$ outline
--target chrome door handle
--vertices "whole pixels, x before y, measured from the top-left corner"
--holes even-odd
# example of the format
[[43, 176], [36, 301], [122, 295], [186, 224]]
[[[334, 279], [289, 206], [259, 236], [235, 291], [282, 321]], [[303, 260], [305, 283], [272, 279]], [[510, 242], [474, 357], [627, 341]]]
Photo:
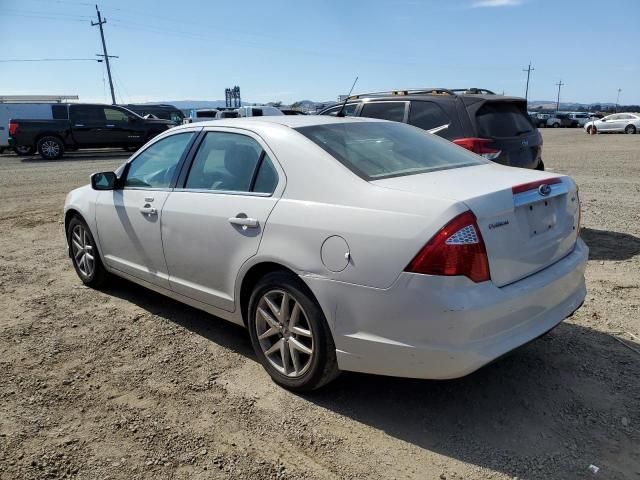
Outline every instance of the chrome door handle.
[[142, 213], [150, 216], [154, 216], [157, 215], [157, 209], [153, 207], [149, 206], [145, 205], [147, 206], [142, 207], [140, 210]]
[[228, 219], [231, 224], [241, 226], [245, 229], [248, 228], [254, 228], [258, 227], [258, 220], [254, 218], [240, 217], [232, 217]]
[[106, 127], [114, 128], [116, 126], [112, 124], [107, 124]]

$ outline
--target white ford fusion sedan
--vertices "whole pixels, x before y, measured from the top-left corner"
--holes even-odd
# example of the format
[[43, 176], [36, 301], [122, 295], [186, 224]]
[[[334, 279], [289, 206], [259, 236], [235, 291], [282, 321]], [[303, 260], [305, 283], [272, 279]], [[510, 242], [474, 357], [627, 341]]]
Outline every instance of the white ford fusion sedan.
[[498, 165], [436, 136], [407, 125], [379, 120], [314, 116], [283, 116], [212, 121], [173, 128], [154, 138], [114, 172], [95, 173], [90, 184], [68, 193], [65, 205], [65, 224], [70, 257], [82, 282], [95, 288], [116, 277], [124, 278], [222, 318], [247, 327], [258, 359], [277, 383], [292, 390], [309, 391], [328, 383], [342, 370], [407, 377], [441, 379], [461, 377], [550, 330], [580, 307], [585, 297], [584, 269], [589, 251], [579, 236], [580, 210], [577, 187], [570, 177]]

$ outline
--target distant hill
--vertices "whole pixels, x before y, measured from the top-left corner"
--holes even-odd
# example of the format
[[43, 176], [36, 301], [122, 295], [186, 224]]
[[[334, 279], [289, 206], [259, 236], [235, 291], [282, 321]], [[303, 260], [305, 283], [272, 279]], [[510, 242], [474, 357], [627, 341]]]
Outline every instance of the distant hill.
[[[212, 108], [224, 107], [226, 104], [224, 100], [215, 100], [211, 101], [203, 100], [179, 100], [169, 101], [161, 100], [163, 101], [151, 102], [145, 102], [145, 104], [167, 104], [172, 105], [181, 110], [199, 109]], [[246, 102], [242, 102], [242, 105], [251, 105], [251, 103]]]

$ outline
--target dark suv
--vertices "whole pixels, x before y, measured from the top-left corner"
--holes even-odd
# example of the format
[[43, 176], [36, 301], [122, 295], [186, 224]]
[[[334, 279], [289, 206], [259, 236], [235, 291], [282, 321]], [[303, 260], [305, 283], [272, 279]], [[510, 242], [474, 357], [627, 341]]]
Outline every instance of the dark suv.
[[[475, 88], [466, 89], [424, 88], [369, 93], [354, 95], [348, 98], [343, 112], [345, 116], [356, 116], [383, 119], [411, 124], [447, 139], [488, 159], [498, 163], [511, 166], [544, 170], [544, 164], [541, 158], [542, 144], [542, 137], [528, 116], [526, 99], [522, 98], [497, 95], [488, 90]], [[326, 108], [318, 113], [322, 115], [337, 115], [344, 103], [340, 103]]]

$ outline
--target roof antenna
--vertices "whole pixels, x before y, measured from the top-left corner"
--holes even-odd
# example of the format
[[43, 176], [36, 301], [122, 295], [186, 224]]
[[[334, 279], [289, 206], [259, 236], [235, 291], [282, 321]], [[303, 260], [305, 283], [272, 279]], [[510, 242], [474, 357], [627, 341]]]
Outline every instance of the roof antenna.
[[336, 115], [336, 117], [343, 117], [345, 116], [344, 109], [346, 106], [347, 102], [350, 97], [353, 90], [358, 80], [358, 76], [357, 75], [348, 94], [346, 97], [339, 111]]

